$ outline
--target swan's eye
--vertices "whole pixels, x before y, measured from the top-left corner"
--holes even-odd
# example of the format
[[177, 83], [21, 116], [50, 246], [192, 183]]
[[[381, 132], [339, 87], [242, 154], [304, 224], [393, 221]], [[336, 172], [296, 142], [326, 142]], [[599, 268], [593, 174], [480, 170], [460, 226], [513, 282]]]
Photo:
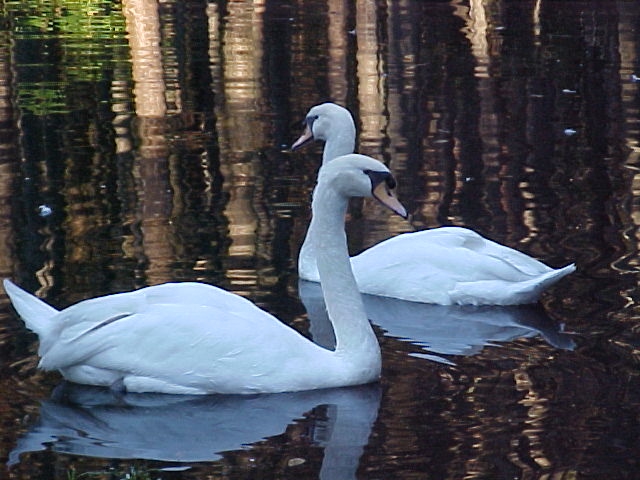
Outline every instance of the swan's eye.
[[386, 179], [386, 183], [389, 189], [392, 190], [396, 188], [396, 182], [393, 176], [389, 175]]
[[307, 116], [304, 123], [311, 129], [313, 124], [319, 117], [318, 115], [309, 115], [311, 116]]

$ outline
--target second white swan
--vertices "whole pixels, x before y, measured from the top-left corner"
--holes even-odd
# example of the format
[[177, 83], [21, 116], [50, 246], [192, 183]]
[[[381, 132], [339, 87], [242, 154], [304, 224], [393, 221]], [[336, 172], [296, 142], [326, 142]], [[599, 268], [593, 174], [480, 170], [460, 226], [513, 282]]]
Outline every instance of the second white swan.
[[[480, 305], [511, 305], [533, 303], [537, 301], [544, 290], [575, 270], [575, 265], [571, 264], [559, 269], [554, 269], [525, 254], [487, 239], [470, 229], [459, 227], [441, 227], [432, 229], [398, 235], [372, 247], [351, 258], [352, 267], [360, 292], [412, 301], [445, 305], [465, 304]], [[291, 147], [294, 151], [315, 139], [324, 141], [323, 166], [337, 157], [354, 152], [356, 131], [352, 116], [347, 109], [332, 103], [325, 103], [310, 108], [305, 120], [305, 132]], [[309, 240], [311, 233], [310, 227], [300, 252], [298, 263], [299, 278], [316, 282], [320, 281], [316, 264], [317, 252]]]

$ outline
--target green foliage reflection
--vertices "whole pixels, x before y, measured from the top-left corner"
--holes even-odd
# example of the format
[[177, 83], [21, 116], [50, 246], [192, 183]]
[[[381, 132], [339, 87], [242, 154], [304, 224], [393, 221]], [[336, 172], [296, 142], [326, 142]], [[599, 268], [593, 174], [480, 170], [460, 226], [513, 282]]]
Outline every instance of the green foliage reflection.
[[59, 0], [41, 1], [9, 0], [4, 2], [4, 16], [9, 25], [16, 76], [18, 104], [21, 110], [40, 115], [70, 111], [69, 99], [74, 97], [74, 86], [80, 83], [94, 83], [113, 80], [116, 67], [126, 66], [126, 74], [129, 70], [128, 60], [129, 56], [125, 32], [125, 23], [120, 2], [101, 0]]

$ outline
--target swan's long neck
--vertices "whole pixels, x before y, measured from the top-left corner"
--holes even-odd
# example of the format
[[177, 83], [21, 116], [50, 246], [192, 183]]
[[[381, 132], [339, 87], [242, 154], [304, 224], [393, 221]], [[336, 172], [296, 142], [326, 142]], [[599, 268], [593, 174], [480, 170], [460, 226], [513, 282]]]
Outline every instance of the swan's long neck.
[[336, 157], [353, 153], [355, 149], [355, 138], [356, 134], [355, 127], [352, 121], [347, 122], [345, 121], [333, 126], [331, 133], [326, 139], [325, 145], [323, 151], [323, 165], [336, 158]]
[[314, 192], [313, 205], [313, 216], [309, 231], [310, 241], [315, 252], [320, 279], [328, 314], [334, 328], [336, 340], [336, 353], [352, 357], [358, 352], [369, 357], [376, 355], [380, 357], [379, 344], [369, 323], [357, 285], [351, 269], [344, 226], [344, 220], [348, 200], [330, 188], [326, 189], [319, 185]]
[[312, 231], [312, 223], [309, 226], [298, 256], [298, 269], [299, 277], [307, 280], [318, 281], [317, 274], [317, 265], [315, 251], [311, 241]]
[[[350, 117], [336, 123], [331, 130], [331, 134], [327, 136], [323, 152], [323, 165], [340, 156], [353, 153], [355, 149], [355, 142], [356, 132], [354, 124]], [[302, 278], [311, 279], [315, 279], [316, 265], [316, 258], [314, 250], [309, 239], [310, 237], [311, 227], [309, 227], [301, 248], [299, 255], [298, 268]]]

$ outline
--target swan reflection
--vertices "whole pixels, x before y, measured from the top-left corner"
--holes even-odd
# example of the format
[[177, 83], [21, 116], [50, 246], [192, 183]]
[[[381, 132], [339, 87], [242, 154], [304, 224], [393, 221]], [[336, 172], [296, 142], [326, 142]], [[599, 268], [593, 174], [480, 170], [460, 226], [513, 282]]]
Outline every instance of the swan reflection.
[[[515, 339], [539, 336], [555, 348], [571, 350], [576, 346], [571, 335], [564, 332], [563, 327], [548, 316], [540, 305], [490, 306], [446, 306], [405, 301], [387, 297], [362, 295], [369, 319], [384, 330], [387, 335], [420, 346], [420, 352], [412, 355], [449, 364], [453, 363], [442, 355], [473, 355], [496, 342], [507, 342]], [[335, 342], [331, 325], [328, 319], [322, 296], [321, 286], [317, 283], [300, 280], [298, 286], [301, 299], [307, 311], [310, 323], [310, 332], [315, 342], [330, 348]]]
[[[311, 422], [312, 442], [325, 450], [319, 478], [334, 479], [354, 479], [362, 452], [377, 417], [381, 393], [377, 384], [354, 387], [280, 394], [191, 396], [156, 394], [116, 394], [105, 388], [63, 383], [54, 390], [51, 398], [41, 403], [39, 420], [19, 441], [9, 457], [9, 465], [18, 463], [21, 454], [48, 449], [67, 454], [105, 458], [160, 460], [170, 462], [201, 462], [218, 460], [223, 452], [242, 449], [251, 444], [285, 432], [287, 426], [309, 416], [304, 422]], [[307, 414], [323, 405], [327, 414], [317, 416]]]

